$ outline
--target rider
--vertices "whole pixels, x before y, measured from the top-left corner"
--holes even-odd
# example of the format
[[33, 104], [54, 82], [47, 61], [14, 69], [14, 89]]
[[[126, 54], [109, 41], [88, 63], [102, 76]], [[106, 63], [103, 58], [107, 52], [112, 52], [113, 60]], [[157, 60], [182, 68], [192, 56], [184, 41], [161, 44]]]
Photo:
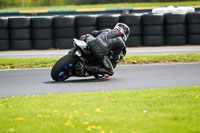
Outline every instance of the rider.
[[[81, 40], [84, 40], [88, 45], [91, 51], [91, 52], [96, 58], [101, 66], [84, 66], [84, 69], [87, 71], [100, 74], [108, 74], [111, 76], [114, 74], [113, 67], [115, 67], [120, 60], [125, 56], [126, 52], [124, 54], [124, 51], [126, 51], [126, 47], [125, 43], [127, 40], [130, 33], [130, 29], [129, 28], [126, 24], [122, 23], [118, 23], [114, 28], [113, 30], [109, 29], [102, 30], [98, 31], [94, 31], [93, 30], [92, 35], [88, 34], [81, 36]], [[108, 57], [108, 53], [113, 50], [114, 54], [112, 62], [110, 60]], [[80, 63], [78, 67], [83, 68]], [[70, 51], [71, 52], [74, 50]]]

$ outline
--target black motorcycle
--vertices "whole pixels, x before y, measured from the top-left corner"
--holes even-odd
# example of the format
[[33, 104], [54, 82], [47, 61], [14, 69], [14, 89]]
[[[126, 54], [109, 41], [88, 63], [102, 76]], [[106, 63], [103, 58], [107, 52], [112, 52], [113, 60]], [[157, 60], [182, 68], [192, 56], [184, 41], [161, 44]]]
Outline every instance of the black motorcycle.
[[[85, 65], [97, 66], [99, 65], [98, 62], [91, 53], [88, 47], [87, 43], [81, 40], [74, 39], [74, 41], [73, 43], [75, 48], [77, 49], [78, 53], [72, 54], [68, 54], [64, 56], [56, 62], [51, 71], [51, 76], [53, 80], [58, 81], [63, 81], [73, 76], [82, 77], [94, 76], [96, 78], [101, 78], [106, 77], [105, 75], [91, 72], [88, 72], [84, 70], [84, 74], [80, 76], [81, 75], [77, 75], [76, 67], [80, 64]], [[112, 63], [113, 56], [113, 52], [110, 52], [108, 56]]]

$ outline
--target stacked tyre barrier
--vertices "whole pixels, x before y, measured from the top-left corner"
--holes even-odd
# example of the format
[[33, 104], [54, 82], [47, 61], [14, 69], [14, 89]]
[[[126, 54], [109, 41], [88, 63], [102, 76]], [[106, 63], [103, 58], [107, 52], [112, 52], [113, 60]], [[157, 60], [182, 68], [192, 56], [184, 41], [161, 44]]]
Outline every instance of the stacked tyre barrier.
[[75, 24], [75, 17], [71, 16], [58, 16], [60, 17], [55, 17], [54, 20], [54, 36], [55, 44], [55, 48], [64, 49], [68, 49], [72, 47], [73, 46], [73, 42], [72, 38], [75, 38], [76, 37]]
[[185, 44], [200, 45], [200, 13], [189, 13], [187, 14], [166, 14], [162, 15], [156, 14], [146, 14], [140, 15], [136, 14], [122, 15], [103, 15], [99, 16], [95, 15], [77, 16], [65, 16], [43, 17], [20, 17], [4, 18], [0, 18], [0, 51], [7, 50], [29, 50], [34, 49], [38, 50], [45, 49], [68, 49], [73, 47], [73, 38], [80, 38], [81, 35], [86, 34], [90, 34], [94, 30], [99, 30], [109, 28], [113, 29], [114, 26], [119, 22], [125, 23], [130, 27], [131, 31], [130, 35], [127, 42], [127, 47], [148, 46], [159, 46], [168, 45], [172, 46], [177, 45], [187, 45]]
[[143, 38], [143, 45], [146, 46], [160, 46], [164, 45], [164, 19], [163, 15], [159, 15], [147, 14], [148, 15], [143, 15], [142, 18], [142, 22], [143, 28], [142, 32]]
[[8, 18], [0, 18], [0, 50], [9, 50], [10, 49], [9, 36], [8, 22]]
[[10, 39], [11, 49], [16, 50], [25, 50], [32, 49], [31, 32], [31, 19], [29, 18], [24, 17], [20, 18], [11, 18], [9, 19], [10, 35]]
[[185, 15], [186, 14], [166, 14], [164, 15], [165, 21], [165, 38], [166, 36], [165, 40], [166, 45], [183, 45], [187, 44], [186, 30]]
[[128, 25], [130, 29], [130, 35], [127, 41], [127, 46], [130, 47], [141, 46], [142, 44], [142, 28], [141, 19], [141, 15], [135, 14], [131, 15], [126, 15], [120, 16], [120, 20], [119, 21]]
[[44, 18], [32, 18], [31, 21], [32, 26], [31, 30], [32, 30], [33, 48], [36, 49], [40, 50], [43, 49], [47, 49], [54, 48], [53, 30], [53, 18], [51, 17], [46, 17]]
[[186, 15], [187, 30], [188, 44], [200, 44], [200, 13], [190, 13]]
[[102, 16], [99, 16], [97, 19], [97, 24], [98, 30], [107, 29], [105, 28], [113, 29], [115, 25], [119, 22], [119, 16], [113, 15], [106, 15]]
[[97, 23], [96, 25], [97, 21], [97, 16], [93, 16], [87, 15], [89, 16], [77, 16], [76, 19], [76, 28], [77, 26], [76, 31], [77, 35], [76, 36], [77, 38], [81, 38], [79, 37], [84, 34], [88, 34], [95, 30], [97, 30]]

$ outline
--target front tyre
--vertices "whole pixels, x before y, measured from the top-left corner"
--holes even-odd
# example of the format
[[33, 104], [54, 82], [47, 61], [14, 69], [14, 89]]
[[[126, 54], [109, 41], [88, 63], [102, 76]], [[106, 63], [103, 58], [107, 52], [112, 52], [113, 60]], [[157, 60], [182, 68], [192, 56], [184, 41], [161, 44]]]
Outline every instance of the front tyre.
[[64, 56], [56, 62], [51, 71], [51, 76], [53, 80], [58, 81], [62, 81], [70, 77], [70, 76], [67, 77], [66, 75], [65, 78], [61, 78], [60, 76], [63, 72], [66, 73], [65, 71], [65, 67], [69, 65], [70, 64], [75, 64], [79, 61], [80, 61], [79, 57], [76, 55], [66, 55]]

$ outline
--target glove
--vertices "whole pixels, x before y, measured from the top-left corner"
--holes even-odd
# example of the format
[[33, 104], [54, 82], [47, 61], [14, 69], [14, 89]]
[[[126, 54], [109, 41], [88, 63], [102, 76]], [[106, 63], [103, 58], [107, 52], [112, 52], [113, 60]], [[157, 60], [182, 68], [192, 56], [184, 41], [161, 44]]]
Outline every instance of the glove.
[[115, 56], [112, 62], [114, 69], [120, 61], [119, 58], [119, 56]]
[[113, 68], [115, 68], [117, 65], [118, 64], [113, 64]]
[[98, 37], [98, 32], [99, 31], [96, 30], [92, 31], [92, 36], [96, 37], [97, 35]]
[[86, 35], [81, 35], [80, 40], [85, 41], [86, 39]]

